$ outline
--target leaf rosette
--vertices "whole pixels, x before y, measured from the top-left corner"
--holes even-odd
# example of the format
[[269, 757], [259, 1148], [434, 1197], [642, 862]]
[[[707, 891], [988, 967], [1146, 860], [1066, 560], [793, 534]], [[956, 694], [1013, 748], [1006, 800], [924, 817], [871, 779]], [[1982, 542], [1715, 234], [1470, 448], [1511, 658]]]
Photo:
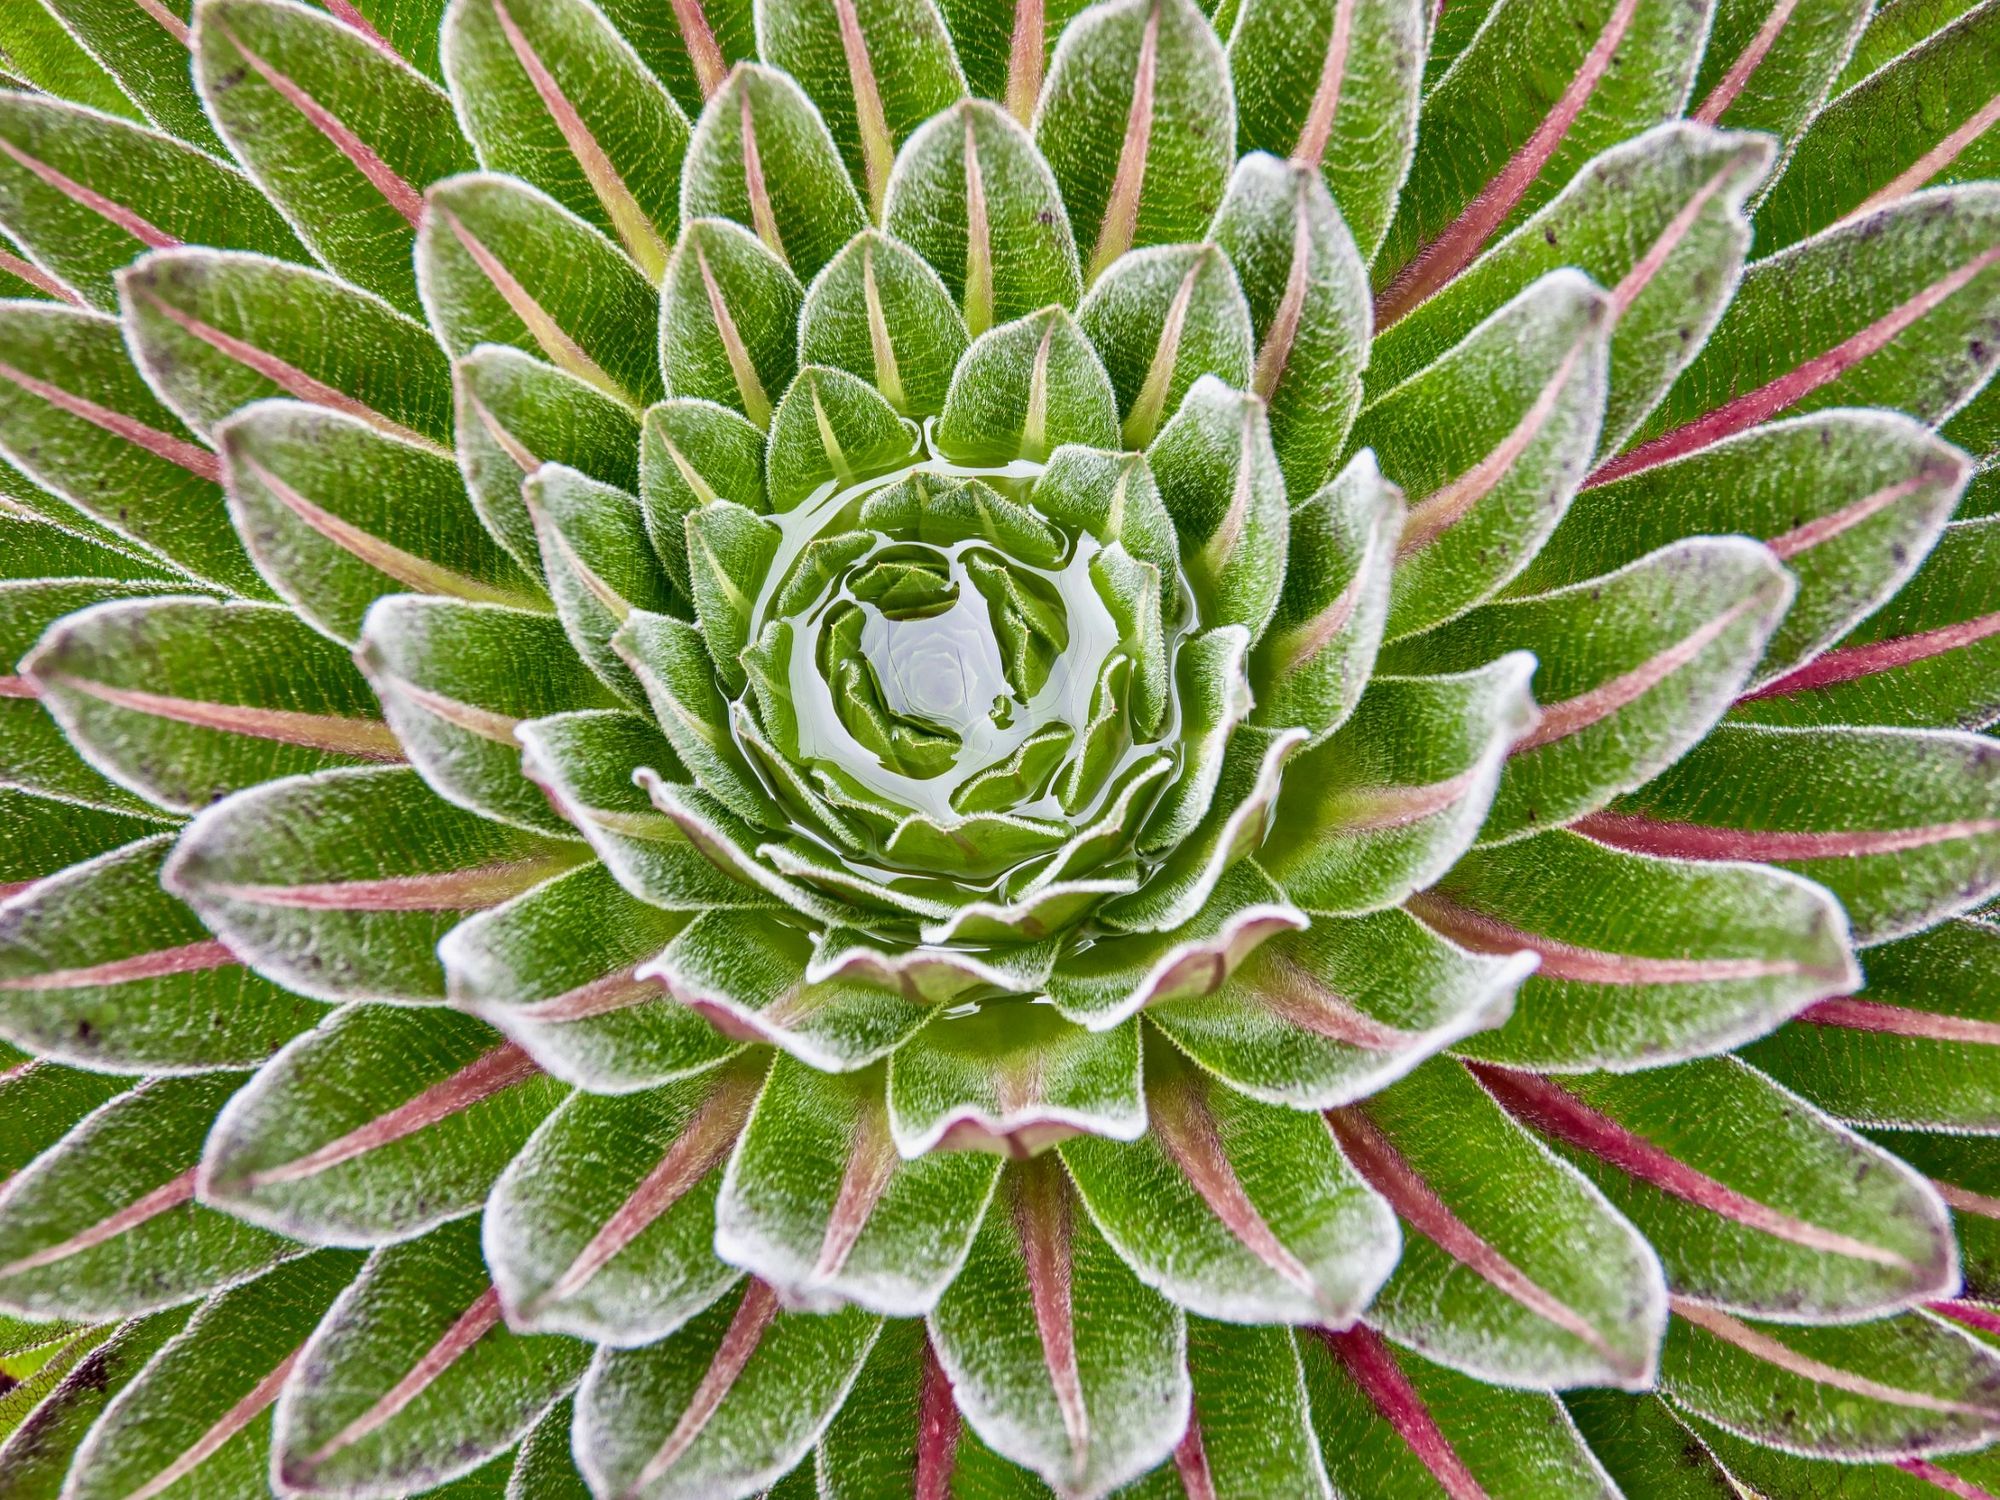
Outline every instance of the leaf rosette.
[[1460, 1500], [2000, 1491], [2000, 770], [1995, 457], [2000, 271], [1992, 70], [1999, 0], [1690, 0], [972, 2], [968, 0], [40, 0], [0, 7], [0, 1257], [0, 1492], [86, 1500], [225, 1495], [530, 1497], [1445, 1496]]

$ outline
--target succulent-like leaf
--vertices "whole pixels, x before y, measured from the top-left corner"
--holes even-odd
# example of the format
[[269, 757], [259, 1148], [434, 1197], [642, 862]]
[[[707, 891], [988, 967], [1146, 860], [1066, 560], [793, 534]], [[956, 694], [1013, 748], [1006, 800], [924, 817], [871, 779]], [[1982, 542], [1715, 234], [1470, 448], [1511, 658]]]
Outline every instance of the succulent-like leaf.
[[820, 112], [792, 78], [768, 66], [738, 63], [705, 104], [688, 149], [680, 195], [682, 223], [709, 216], [753, 228], [758, 239], [803, 282], [811, 279], [866, 222], [866, 211]]
[[241, 175], [202, 152], [167, 136], [52, 99], [9, 93], [0, 104], [0, 225], [67, 297], [107, 311], [117, 307], [114, 273], [141, 252], [191, 241], [303, 259], [300, 245], [278, 214]]
[[1546, 274], [1490, 316], [1452, 349], [1363, 408], [1350, 441], [1373, 448], [1385, 471], [1396, 476], [1410, 502], [1401, 537], [1386, 633], [1393, 639], [1442, 622], [1487, 597], [1521, 570], [1560, 520], [1596, 445], [1605, 399], [1610, 298], [1579, 273], [1567, 270]]
[[1527, 652], [1514, 651], [1469, 672], [1437, 677], [1377, 677], [1346, 724], [1295, 764], [1277, 801], [1276, 826], [1259, 859], [1293, 901], [1309, 912], [1356, 915], [1389, 907], [1442, 876], [1471, 843], [1487, 813], [1510, 749], [1538, 723], [1527, 685], [1536, 665]]
[[614, 236], [650, 282], [661, 275], [677, 217], [680, 169], [689, 131], [686, 116], [613, 27], [589, 0], [462, 0], [450, 8], [441, 33], [442, 55], [458, 114], [486, 169], [520, 175]]
[[1085, 283], [1093, 283], [1129, 248], [1197, 239], [1223, 194], [1235, 153], [1235, 109], [1226, 60], [1214, 31], [1191, 0], [1102, 0], [1068, 26], [1052, 58], [1035, 115], [1035, 142], [1049, 162], [1085, 261]]
[[1441, 1058], [1366, 1101], [1328, 1114], [1335, 1138], [1366, 1181], [1387, 1200], [1405, 1226], [1405, 1251], [1369, 1313], [1370, 1322], [1427, 1356], [1491, 1382], [1530, 1387], [1612, 1384], [1639, 1390], [1653, 1383], [1655, 1353], [1667, 1312], [1666, 1287], [1652, 1247], [1586, 1179], [1511, 1121], [1457, 1064]]
[[1438, 886], [1411, 899], [1408, 907], [1427, 924], [1473, 951], [1535, 954], [1540, 961], [1504, 1030], [1470, 1040], [1462, 1050], [1496, 1061], [1568, 1071], [1601, 1067], [1620, 1070], [1721, 1051], [1754, 1037], [1816, 1000], [1851, 988], [1857, 975], [1839, 905], [1820, 887], [1781, 871], [1734, 863], [1704, 864], [1621, 852], [1558, 830], [1467, 855]]
[[2000, 1045], [2000, 1030], [1991, 1029], [2000, 1017], [2000, 933], [1987, 921], [1962, 919], [1872, 950], [1867, 956], [1868, 985], [1860, 995], [1835, 997], [1807, 1009], [1796, 1021], [1746, 1049], [1745, 1055], [1780, 1081], [1843, 1119], [1870, 1124], [1986, 1133], [2000, 1126], [2000, 1079], [1995, 1079], [1992, 1046]]
[[247, 971], [226, 947], [212, 939], [193, 912], [159, 887], [159, 871], [173, 844], [170, 835], [145, 839], [54, 875], [0, 911], [0, 1033], [42, 1056], [102, 1071], [160, 1073], [238, 1068], [257, 1063], [319, 1018], [320, 1008]]
[[601, 1349], [577, 1397], [575, 1451], [594, 1493], [627, 1493], [641, 1500], [750, 1494], [783, 1475], [805, 1454], [845, 1397], [880, 1329], [880, 1320], [855, 1308], [828, 1315], [784, 1311], [770, 1287], [752, 1278], [661, 1342], [640, 1350]]
[[621, 1092], [643, 1088], [706, 1066], [737, 1047], [699, 1017], [668, 1001], [663, 988], [638, 972], [685, 926], [688, 918], [636, 899], [618, 886], [604, 865], [592, 864], [567, 872], [459, 925], [438, 945], [453, 1003], [488, 1021], [556, 1077], [599, 1092]]
[[799, 362], [836, 367], [872, 383], [900, 413], [910, 416], [940, 414], [952, 372], [963, 355], [969, 338], [964, 322], [938, 272], [900, 241], [873, 229], [856, 236], [815, 278], [799, 316]]
[[882, 1066], [843, 1076], [827, 1074], [786, 1056], [775, 1063], [724, 1179], [714, 1218], [716, 1251], [780, 1289], [791, 1301], [824, 1311], [846, 1300], [891, 1316], [918, 1316], [930, 1310], [963, 1263], [1000, 1173], [1000, 1161], [983, 1152], [935, 1152], [910, 1160], [899, 1159], [890, 1132]]
[[329, 1250], [302, 1256], [213, 1298], [118, 1392], [76, 1455], [69, 1490], [81, 1500], [113, 1500], [186, 1486], [188, 1493], [223, 1494], [233, 1488], [248, 1492], [267, 1483], [270, 1411], [284, 1382], [298, 1364], [301, 1347], [339, 1293], [361, 1269], [361, 1255]]
[[997, 1451], [1037, 1471], [1063, 1495], [1095, 1498], [1149, 1469], [1173, 1449], [1186, 1423], [1191, 1402], [1183, 1315], [1137, 1279], [1083, 1213], [1059, 1161], [1046, 1155], [1010, 1167], [960, 1274], [928, 1320], [936, 1352], [967, 1422]]
[[[500, 1300], [481, 1258], [477, 1220], [466, 1218], [444, 1224], [423, 1237], [376, 1251], [305, 1345], [277, 1405], [272, 1443], [272, 1475], [287, 1491], [387, 1497], [424, 1489], [478, 1468], [530, 1430], [541, 1413], [571, 1387], [585, 1368], [590, 1346], [566, 1338], [517, 1334], [502, 1321]], [[399, 1309], [394, 1317], [375, 1314], [383, 1308]]]
[[1074, 306], [1082, 287], [1077, 251], [1061, 192], [1043, 157], [1018, 120], [985, 100], [972, 98], [938, 115], [909, 137], [897, 159], [883, 215], [884, 227], [929, 262], [954, 298], [972, 337], [1048, 305]]
[[1115, 392], [1099, 357], [1073, 319], [1057, 304], [1026, 317], [988, 330], [977, 337], [955, 371], [934, 439], [946, 454], [968, 464], [999, 465], [1021, 457], [1040, 462], [1065, 444], [1112, 448], [1118, 446], [1118, 416]]
[[[722, 1295], [739, 1275], [715, 1254], [716, 1199], [724, 1161], [742, 1133], [768, 1059], [755, 1057], [728, 1062], [646, 1092], [610, 1097], [575, 1094], [550, 1116], [496, 1184], [484, 1220], [485, 1251], [512, 1328], [533, 1332], [563, 1332], [615, 1346], [643, 1345], [667, 1336]], [[607, 1155], [617, 1163], [614, 1171], [597, 1170]]]
[[656, 285], [601, 232], [553, 199], [515, 178], [475, 173], [440, 182], [427, 193], [416, 253], [419, 287], [432, 323], [448, 352], [460, 357], [482, 343], [510, 343], [635, 409], [663, 394], [653, 341]]
[[1233, 263], [1249, 304], [1256, 343], [1255, 361], [1247, 385], [1269, 406], [1273, 440], [1290, 494], [1300, 500], [1330, 476], [1361, 400], [1361, 370], [1370, 357], [1371, 314], [1364, 266], [1337, 206], [1307, 163], [1285, 165], [1259, 152], [1240, 161], [1209, 232]]
[[196, 1187], [203, 1201], [307, 1243], [366, 1246], [412, 1237], [478, 1205], [494, 1179], [564, 1092], [519, 1049], [470, 1016], [400, 1007], [359, 1004], [336, 1011], [266, 1064], [220, 1115], [204, 1150]]
[[428, 329], [378, 299], [323, 273], [260, 255], [183, 248], [159, 250], [141, 257], [118, 274], [119, 305], [134, 361], [166, 402], [196, 431], [205, 435], [235, 410], [261, 398], [287, 396], [359, 417], [392, 437], [430, 446], [449, 446], [452, 430], [449, 365]]
[[579, 862], [584, 846], [497, 825], [441, 800], [409, 769], [368, 768], [274, 781], [235, 795], [207, 810], [184, 834], [161, 876], [249, 966], [300, 993], [335, 1002], [358, 998], [422, 1001], [443, 999], [445, 977], [433, 950], [438, 940], [468, 912], [483, 910]]
[[[1981, 903], [2000, 885], [2000, 827], [1989, 788], [2000, 772], [2000, 755], [1985, 737], [1943, 731], [1819, 730], [1724, 726], [1650, 786], [1581, 823], [1583, 830], [1623, 848], [1676, 858], [1715, 860], [1764, 859], [1822, 882], [1839, 898], [1863, 946], [1917, 931]], [[1751, 792], [1732, 771], [1751, 755], [1784, 767]]]
[[259, 186], [328, 268], [410, 313], [418, 310], [409, 247], [423, 214], [423, 191], [437, 180], [474, 166], [443, 91], [361, 33], [319, 12], [281, 0], [201, 0], [190, 40], [196, 83], [217, 130]]
[[1677, 1293], [1729, 1310], [1804, 1322], [1840, 1321], [1893, 1309], [1952, 1288], [1958, 1274], [1943, 1205], [1915, 1173], [1734, 1059], [1718, 1057], [1673, 1070], [1557, 1080], [1475, 1064], [1474, 1075], [1505, 1108], [1556, 1144], [1656, 1246]]
[[1388, 1345], [1371, 1329], [1360, 1327], [1338, 1334], [1297, 1335], [1313, 1417], [1328, 1472], [1343, 1494], [1351, 1485], [1361, 1493], [1400, 1494], [1485, 1495], [1491, 1500], [1610, 1500], [1618, 1493], [1554, 1396], [1491, 1386]]
[[1444, 626], [1391, 648], [1380, 664], [1383, 672], [1448, 671], [1489, 659], [1496, 650], [1533, 648], [1539, 656], [1533, 681], [1540, 717], [1510, 748], [1480, 840], [1492, 842], [1573, 820], [1667, 768], [1711, 729], [1749, 678], [1792, 597], [1795, 585], [1770, 550], [1739, 538], [1697, 538], [1662, 549], [1612, 574], [1552, 592], [1483, 606]]
[[358, 418], [297, 402], [270, 400], [232, 415], [216, 431], [230, 492], [230, 511], [261, 571], [307, 621], [342, 642], [353, 642], [374, 599], [405, 590], [532, 609], [541, 596], [536, 585], [480, 524], [453, 463], [434, 451], [389, 439]]
[[34, 1318], [116, 1319], [168, 1307], [250, 1276], [300, 1251], [293, 1241], [250, 1225], [196, 1201], [196, 1170], [205, 1137], [218, 1111], [244, 1079], [240, 1073], [150, 1080], [91, 1109], [62, 1140], [9, 1177], [0, 1195], [0, 1308]]

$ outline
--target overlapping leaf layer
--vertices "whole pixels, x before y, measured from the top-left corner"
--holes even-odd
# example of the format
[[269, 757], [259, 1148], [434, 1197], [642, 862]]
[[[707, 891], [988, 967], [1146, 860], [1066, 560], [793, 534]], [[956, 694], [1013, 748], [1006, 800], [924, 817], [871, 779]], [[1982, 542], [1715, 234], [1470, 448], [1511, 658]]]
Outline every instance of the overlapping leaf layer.
[[0, 1484], [8, 1497], [1014, 1497], [1988, 1497], [2000, 1490], [2000, 711], [2000, 30], [2000, 0], [1016, 0], [17, 0], [0, 8], [0, 728]]

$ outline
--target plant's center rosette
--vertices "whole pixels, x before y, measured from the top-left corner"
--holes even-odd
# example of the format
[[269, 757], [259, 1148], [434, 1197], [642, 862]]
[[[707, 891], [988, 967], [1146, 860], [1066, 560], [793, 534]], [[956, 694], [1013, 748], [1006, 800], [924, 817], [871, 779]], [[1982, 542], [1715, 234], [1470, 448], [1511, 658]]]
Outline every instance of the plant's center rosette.
[[[744, 685], [729, 715], [737, 744], [800, 835], [854, 875], [928, 903], [1017, 899], [1040, 882], [1111, 870], [1124, 882], [1142, 878], [1142, 831], [1182, 767], [1174, 660], [1197, 620], [1193, 597], [1166, 546], [1138, 559], [1117, 535], [1134, 471], [1103, 456], [1068, 452], [1053, 466], [1024, 458], [999, 467], [955, 463], [932, 449], [927, 434], [913, 462], [864, 481], [829, 480], [793, 509], [771, 518], [780, 539], [752, 603]], [[1162, 514], [1153, 539], [1168, 539]]]

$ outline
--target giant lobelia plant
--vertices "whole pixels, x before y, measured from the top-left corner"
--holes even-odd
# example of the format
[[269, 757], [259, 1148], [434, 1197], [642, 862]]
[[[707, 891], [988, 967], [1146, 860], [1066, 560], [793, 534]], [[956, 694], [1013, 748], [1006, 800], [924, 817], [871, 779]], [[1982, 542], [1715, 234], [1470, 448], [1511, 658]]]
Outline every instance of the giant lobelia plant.
[[0, 1488], [12, 1500], [229, 1500], [248, 1495], [1027, 1497], [1919, 1500], [2000, 1494], [2000, 751], [1981, 731], [2000, 716], [2000, 186], [1998, 0], [1145, 0], [27, 0], [0, 10], [0, 638]]

